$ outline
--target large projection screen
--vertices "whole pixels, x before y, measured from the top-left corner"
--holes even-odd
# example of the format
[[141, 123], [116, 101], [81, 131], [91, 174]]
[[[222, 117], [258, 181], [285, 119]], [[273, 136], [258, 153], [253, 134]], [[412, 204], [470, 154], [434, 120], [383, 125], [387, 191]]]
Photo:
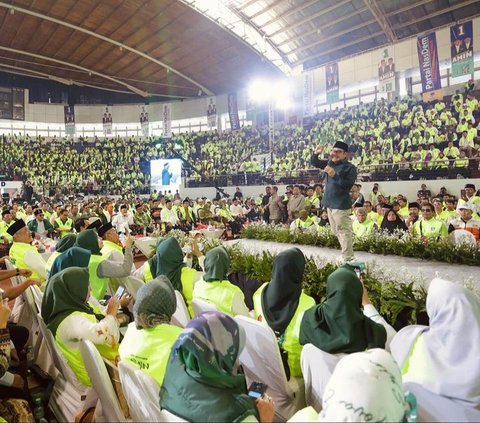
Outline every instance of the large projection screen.
[[165, 194], [169, 191], [174, 194], [180, 188], [181, 182], [181, 174], [182, 162], [178, 159], [162, 159], [158, 160], [153, 160], [150, 162], [151, 176], [151, 191], [157, 190]]

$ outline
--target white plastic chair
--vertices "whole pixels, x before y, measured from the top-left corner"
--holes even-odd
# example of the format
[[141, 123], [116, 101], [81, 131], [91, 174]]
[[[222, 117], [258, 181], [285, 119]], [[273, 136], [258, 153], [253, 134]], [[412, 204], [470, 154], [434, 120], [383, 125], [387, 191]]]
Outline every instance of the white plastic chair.
[[179, 291], [175, 290], [175, 294], [177, 303], [177, 307], [175, 312], [172, 316], [171, 323], [182, 328], [186, 326], [190, 320], [190, 317], [188, 309], [184, 299], [182, 295]]
[[218, 309], [212, 304], [208, 302], [198, 298], [194, 298], [192, 301], [192, 306], [194, 313], [195, 316], [203, 312], [210, 311], [218, 311]]
[[139, 369], [124, 361], [120, 361], [118, 365], [119, 374], [123, 392], [129, 408], [131, 417], [134, 422], [147, 422], [170, 421], [163, 419], [160, 408], [160, 395], [159, 397], [160, 388], [154, 379]]
[[100, 354], [94, 344], [90, 341], [86, 340], [81, 342], [80, 349], [82, 357], [93, 387], [99, 398], [101, 405], [102, 414], [101, 418], [96, 418], [95, 421], [118, 422], [125, 422], [126, 419], [122, 411], [115, 391], [104, 362]]
[[164, 408], [161, 412], [163, 418], [165, 422], [180, 422], [184, 423], [184, 422], [188, 423], [188, 421], [183, 419], [180, 417], [172, 413], [165, 409]]
[[449, 235], [450, 240], [456, 244], [454, 245], [458, 245], [465, 244], [470, 245], [474, 247], [476, 246], [476, 242], [475, 237], [472, 233], [466, 230], [462, 229], [458, 229], [451, 232]]
[[128, 276], [130, 277], [124, 278], [121, 280], [121, 284], [125, 287], [127, 292], [131, 295], [132, 295], [133, 299], [136, 299], [136, 295], [138, 291], [145, 283], [141, 280], [140, 279], [133, 276]]
[[274, 332], [267, 326], [260, 323], [253, 319], [243, 316], [236, 316], [235, 319], [240, 326], [245, 330], [246, 336], [246, 342], [245, 347], [239, 358], [245, 372], [248, 385], [254, 381], [262, 382], [268, 385], [267, 393], [275, 400], [275, 412], [277, 420], [287, 421], [297, 411], [305, 406], [305, 401], [304, 384], [302, 379], [292, 378], [287, 380], [276, 338]]
[[417, 421], [422, 422], [480, 422], [480, 410], [464, 405], [445, 397], [430, 392], [420, 385], [412, 382], [408, 382], [403, 385], [405, 391], [409, 391], [415, 395], [417, 404]]
[[58, 421], [74, 421], [76, 416], [84, 410], [94, 406], [99, 398], [93, 389], [82, 384], [78, 380], [66, 361], [58, 347], [52, 333], [47, 328], [40, 315], [38, 315], [38, 319], [39, 327], [58, 373], [55, 377], [55, 383], [52, 393], [50, 397], [49, 406], [54, 413]]

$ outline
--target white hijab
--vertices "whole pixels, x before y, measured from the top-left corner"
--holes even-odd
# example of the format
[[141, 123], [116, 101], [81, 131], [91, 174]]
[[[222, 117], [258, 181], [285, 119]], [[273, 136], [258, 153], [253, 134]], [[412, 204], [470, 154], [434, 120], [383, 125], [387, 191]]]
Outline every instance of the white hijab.
[[375, 421], [402, 422], [407, 408], [404, 396], [400, 370], [390, 354], [382, 349], [373, 349], [363, 352], [350, 354], [342, 358], [339, 362], [325, 389], [322, 404], [322, 410], [319, 415], [318, 421], [327, 422], [364, 422]]
[[[427, 297], [426, 308], [430, 321], [430, 326], [415, 326], [402, 329], [395, 337], [391, 345], [391, 351], [398, 363], [402, 366], [410, 354], [407, 374], [404, 375], [404, 382], [415, 382], [432, 392], [452, 399], [474, 407], [480, 407], [480, 299], [473, 293], [456, 284], [437, 278], [430, 283]], [[409, 354], [404, 354], [408, 337], [411, 342]], [[412, 345], [415, 341], [415, 347], [412, 354]]]

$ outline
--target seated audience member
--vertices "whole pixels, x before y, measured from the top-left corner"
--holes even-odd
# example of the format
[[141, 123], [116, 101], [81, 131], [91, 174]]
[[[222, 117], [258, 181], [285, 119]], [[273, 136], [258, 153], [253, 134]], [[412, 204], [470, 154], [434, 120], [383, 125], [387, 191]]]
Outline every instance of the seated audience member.
[[98, 300], [102, 299], [104, 296], [111, 278], [120, 278], [130, 276], [133, 263], [133, 257], [132, 248], [134, 240], [131, 236], [126, 237], [124, 258], [123, 262], [118, 262], [110, 260], [103, 256], [101, 252], [99, 239], [95, 230], [91, 229], [84, 231], [77, 235], [75, 246], [88, 250], [91, 254], [89, 265], [90, 283], [92, 291], [92, 295]]
[[55, 232], [59, 234], [60, 238], [62, 238], [68, 234], [73, 232], [73, 228], [74, 226], [73, 221], [68, 215], [68, 211], [65, 209], [60, 209], [58, 213], [58, 217], [54, 220], [54, 224], [53, 224]]
[[321, 212], [318, 224], [318, 226], [324, 227], [330, 225], [328, 217], [328, 213], [326, 209], [322, 209]]
[[307, 210], [303, 209], [298, 212], [298, 218], [292, 221], [290, 225], [290, 231], [292, 232], [296, 230], [305, 231], [311, 230], [315, 232], [316, 225], [313, 217], [308, 214]]
[[190, 202], [187, 198], [182, 202], [182, 206], [178, 208], [178, 216], [180, 220], [180, 224], [184, 230], [188, 231], [192, 229], [196, 222], [196, 219], [193, 210], [190, 206]]
[[241, 221], [245, 220], [245, 211], [241, 203], [238, 198], [234, 198], [231, 205], [230, 206], [230, 212], [233, 217]]
[[46, 274], [48, 276], [55, 259], [74, 245], [76, 240], [76, 234], [68, 234], [68, 235], [60, 239], [57, 243], [55, 247], [55, 251], [49, 256], [45, 265]]
[[12, 217], [11, 210], [7, 209], [2, 211], [2, 221], [0, 221], [0, 236], [5, 244], [8, 244], [13, 242], [12, 235], [8, 234], [7, 229], [15, 222]]
[[76, 233], [79, 233], [87, 229], [89, 229], [88, 226], [90, 225], [89, 220], [89, 218], [85, 217], [78, 217], [74, 222], [74, 228]]
[[451, 220], [448, 228], [448, 234], [456, 230], [465, 230], [473, 234], [473, 235], [478, 243], [480, 240], [480, 221], [473, 218], [472, 206], [467, 203], [463, 203], [465, 204], [460, 205], [459, 210], [460, 217]]
[[153, 378], [161, 386], [163, 382], [168, 360], [173, 345], [182, 331], [180, 327], [170, 324], [171, 317], [175, 312], [177, 305], [174, 290], [167, 277], [161, 275], [151, 282], [142, 286], [137, 292], [135, 303], [133, 308], [134, 322], [130, 323], [119, 348], [120, 359], [128, 362], [144, 371]]
[[[454, 199], [446, 198], [444, 201], [445, 205], [445, 209], [439, 213], [436, 217], [437, 219], [442, 221], [448, 226], [451, 220], [455, 219], [457, 216], [456, 204]], [[438, 205], [438, 198], [436, 202]]]
[[120, 261], [120, 262], [124, 260], [123, 247], [121, 242], [117, 231], [111, 222], [100, 226], [97, 230], [98, 235], [102, 240], [103, 245], [101, 249], [102, 256], [106, 258], [107, 260]]
[[314, 299], [302, 292], [302, 280], [305, 268], [305, 257], [299, 248], [291, 248], [280, 253], [275, 257], [272, 270], [272, 278], [270, 282], [262, 285], [255, 293], [253, 297], [255, 318], [267, 325], [275, 332], [282, 355], [287, 376], [301, 377], [300, 358], [302, 347], [299, 341], [299, 323], [302, 319], [304, 312], [315, 305]]
[[354, 234], [358, 238], [366, 237], [371, 235], [375, 233], [378, 229], [376, 222], [371, 221], [367, 216], [368, 214], [367, 210], [363, 207], [356, 207], [355, 210], [355, 218], [352, 225]]
[[206, 202], [202, 207], [198, 208], [198, 220], [203, 224], [210, 225], [214, 224], [214, 215], [210, 209], [211, 205], [210, 203]]
[[54, 261], [52, 265], [51, 269], [49, 273], [49, 280], [58, 273], [70, 267], [88, 268], [89, 263], [91, 256], [90, 251], [85, 249], [74, 246], [70, 248], [57, 257]]
[[177, 228], [179, 224], [179, 220], [177, 215], [176, 213], [172, 208], [172, 201], [170, 200], [166, 200], [165, 205], [166, 206], [162, 209], [160, 214], [162, 223], [166, 224], [167, 230], [168, 231], [172, 229]]
[[402, 370], [403, 382], [413, 382], [434, 393], [448, 398], [467, 406], [480, 409], [480, 360], [478, 360], [480, 345], [480, 301], [475, 294], [457, 284], [437, 278], [432, 280], [428, 289], [426, 308], [429, 318], [429, 326], [415, 325], [406, 327], [399, 331], [393, 340], [391, 345], [392, 355]]
[[205, 312], [189, 322], [174, 345], [169, 359], [163, 384], [160, 391], [160, 407], [190, 422], [219, 422], [248, 421], [271, 422], [274, 416], [274, 406], [271, 398], [265, 396], [256, 400], [248, 395], [245, 377], [238, 369], [238, 358], [245, 345], [245, 333], [231, 317], [219, 312]]
[[304, 313], [300, 329], [300, 345], [310, 343], [323, 351], [331, 354], [361, 352], [367, 349], [388, 347], [395, 331], [379, 314], [368, 298], [366, 291], [352, 266], [345, 264], [328, 276], [326, 290], [327, 297], [324, 302], [311, 308]]
[[434, 208], [432, 204], [427, 204], [422, 206], [422, 218], [416, 221], [412, 227], [412, 235], [419, 238], [423, 240], [427, 240], [431, 239], [438, 240], [443, 237], [447, 236], [448, 233], [445, 225], [442, 221], [435, 219], [434, 214]]
[[311, 407], [301, 410], [292, 417], [288, 422], [344, 422], [361, 422], [376, 421], [394, 422], [417, 421], [411, 419], [416, 413], [415, 407], [416, 401], [411, 400], [412, 394], [404, 395], [400, 370], [390, 354], [384, 350], [378, 348], [362, 352], [354, 353], [344, 357], [338, 362], [332, 375], [326, 385], [320, 413], [318, 413]]
[[406, 225], [398, 214], [392, 209], [387, 212], [384, 218], [380, 227], [381, 230], [386, 232], [391, 235], [395, 233], [395, 232], [399, 233], [408, 231]]
[[27, 269], [32, 271], [32, 278], [41, 280], [42, 282], [46, 280], [45, 261], [35, 246], [31, 245], [32, 240], [31, 233], [26, 226], [23, 220], [19, 219], [7, 229], [7, 233], [12, 236], [13, 242], [9, 254], [12, 264], [19, 269]]
[[409, 214], [407, 218], [405, 220], [405, 224], [409, 230], [414, 227], [413, 226], [420, 218], [420, 206], [418, 202], [411, 202], [409, 205]]
[[8, 369], [10, 364], [11, 350], [11, 343], [9, 331], [7, 327], [9, 317], [11, 312], [8, 304], [9, 298], [5, 298], [0, 301], [0, 378], [3, 382], [7, 375], [11, 375], [13, 382], [6, 386], [0, 388], [1, 392], [0, 407], [0, 421], [12, 423], [34, 423], [35, 421], [28, 403], [25, 399], [15, 398], [18, 391], [22, 397], [22, 393], [20, 388], [23, 386], [23, 379], [18, 375], [9, 374]]
[[134, 224], [136, 225], [143, 230], [149, 228], [151, 223], [151, 219], [149, 215], [145, 212], [144, 205], [138, 203], [135, 207]]
[[42, 303], [41, 315], [48, 328], [52, 333], [60, 350], [80, 382], [86, 386], [91, 386], [90, 379], [84, 365], [79, 348], [80, 342], [84, 340], [90, 340], [96, 345], [102, 356], [111, 360], [115, 359], [118, 353], [119, 324], [116, 318], [119, 306], [119, 298], [111, 297], [106, 310], [106, 316], [101, 321], [97, 321], [97, 316], [87, 302], [90, 296], [89, 273], [87, 269], [75, 267], [71, 267], [64, 270], [52, 277], [47, 285]]
[[458, 209], [463, 205], [468, 203], [472, 208], [474, 212], [480, 213], [480, 196], [477, 196], [475, 192], [476, 190], [475, 185], [470, 183], [468, 183], [467, 185], [466, 183], [464, 190], [465, 194], [461, 196], [463, 197], [462, 198], [458, 200], [458, 204], [457, 207]]
[[239, 234], [242, 227], [242, 223], [234, 217], [231, 212], [226, 201], [227, 200], [220, 200], [220, 208], [218, 211], [218, 215], [221, 219], [223, 224], [229, 225], [234, 235]]
[[223, 246], [218, 246], [208, 251], [205, 256], [204, 265], [204, 273], [203, 278], [195, 283], [193, 291], [193, 298], [198, 298], [214, 305], [220, 311], [231, 316], [240, 315], [249, 316], [249, 311], [245, 304], [245, 297], [241, 289], [229, 282], [227, 276], [230, 262], [228, 254], [226, 250]]
[[44, 219], [44, 212], [40, 209], [36, 209], [34, 212], [34, 219], [30, 220], [27, 225], [29, 230], [35, 233], [35, 237], [38, 238], [48, 237], [52, 236], [54, 229], [48, 220]]
[[121, 204], [119, 213], [114, 216], [111, 221], [111, 224], [119, 234], [130, 234], [130, 228], [134, 223], [133, 215], [132, 217], [128, 212], [128, 208], [126, 204]]

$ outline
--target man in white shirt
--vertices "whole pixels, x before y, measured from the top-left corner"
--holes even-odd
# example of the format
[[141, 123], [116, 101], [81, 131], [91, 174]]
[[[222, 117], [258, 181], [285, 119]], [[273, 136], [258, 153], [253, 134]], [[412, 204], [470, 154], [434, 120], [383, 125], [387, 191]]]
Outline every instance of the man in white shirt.
[[245, 216], [245, 211], [242, 206], [239, 202], [238, 198], [234, 198], [232, 203], [230, 206], [230, 211], [233, 217], [235, 218], [239, 217], [240, 218], [244, 218]]
[[178, 226], [179, 220], [177, 215], [173, 209], [172, 208], [172, 201], [170, 200], [166, 200], [165, 205], [161, 212], [161, 219], [162, 223], [166, 223], [166, 224], [169, 230]]
[[130, 226], [134, 224], [133, 217], [128, 213], [128, 209], [126, 205], [121, 205], [119, 213], [113, 217], [112, 221], [112, 225], [116, 230], [120, 234], [126, 234], [130, 232]]

